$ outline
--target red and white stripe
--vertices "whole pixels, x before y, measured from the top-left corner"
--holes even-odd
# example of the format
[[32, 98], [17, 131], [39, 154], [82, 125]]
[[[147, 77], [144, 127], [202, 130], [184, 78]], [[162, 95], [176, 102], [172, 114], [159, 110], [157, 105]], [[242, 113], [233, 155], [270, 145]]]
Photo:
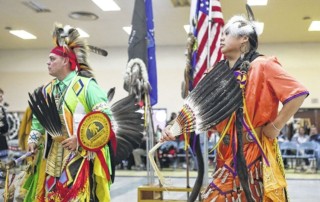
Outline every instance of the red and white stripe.
[[[196, 27], [198, 35], [197, 36], [198, 45], [197, 52], [196, 65], [194, 69], [193, 78], [194, 79], [193, 84], [194, 88], [198, 83], [202, 77], [204, 72], [218, 62], [223, 58], [220, 48], [220, 39], [223, 25], [224, 25], [223, 17], [221, 9], [221, 5], [219, 0], [211, 0], [211, 8], [208, 16], [207, 14], [203, 12], [199, 9], [198, 18]], [[212, 20], [210, 32], [210, 37], [208, 37], [208, 29], [210, 16]], [[210, 66], [208, 69], [208, 63], [207, 59], [208, 55], [208, 51], [210, 59]], [[209, 41], [210, 47], [210, 52], [209, 53], [207, 43], [209, 38], [211, 40]]]

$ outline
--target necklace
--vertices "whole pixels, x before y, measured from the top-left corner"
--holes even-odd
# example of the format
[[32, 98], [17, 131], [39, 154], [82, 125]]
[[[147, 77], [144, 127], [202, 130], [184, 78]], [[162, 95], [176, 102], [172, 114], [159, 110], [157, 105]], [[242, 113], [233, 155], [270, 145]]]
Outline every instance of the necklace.
[[[70, 84], [71, 86], [75, 83], [77, 76], [74, 76], [74, 77], [70, 83], [67, 86], [65, 85], [62, 86], [65, 88], [61, 89], [59, 83], [55, 84], [52, 91], [52, 95], [55, 91], [55, 96], [54, 94], [56, 104], [57, 106], [58, 111], [61, 112], [62, 108], [62, 104], [65, 103], [67, 108], [69, 109], [69, 107], [65, 101], [66, 92], [68, 91]], [[63, 81], [58, 81], [61, 82]]]
[[58, 110], [61, 111], [63, 102], [64, 102], [64, 98], [67, 90], [69, 88], [67, 87], [66, 87], [61, 90], [60, 86], [58, 85], [60, 84], [56, 85], [55, 101], [57, 106]]

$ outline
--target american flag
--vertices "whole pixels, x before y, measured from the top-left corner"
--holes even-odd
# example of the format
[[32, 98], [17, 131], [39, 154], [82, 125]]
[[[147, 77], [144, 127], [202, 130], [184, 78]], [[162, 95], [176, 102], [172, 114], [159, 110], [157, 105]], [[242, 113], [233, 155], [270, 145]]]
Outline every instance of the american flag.
[[[223, 15], [222, 14], [220, 0], [196, 0], [195, 8], [191, 8], [191, 13], [194, 9], [194, 19], [196, 21], [194, 29], [194, 35], [197, 39], [197, 44], [194, 49], [192, 65], [193, 67], [192, 74], [193, 82], [192, 87], [194, 88], [198, 83], [202, 77], [204, 72], [218, 62], [223, 58], [220, 47], [220, 39], [223, 25], [224, 25]], [[209, 22], [211, 16], [211, 21], [210, 38], [208, 32]], [[208, 54], [210, 58], [210, 67], [206, 67], [208, 66]], [[208, 39], [210, 46], [210, 53], [208, 50]], [[210, 6], [210, 1], [212, 2]]]

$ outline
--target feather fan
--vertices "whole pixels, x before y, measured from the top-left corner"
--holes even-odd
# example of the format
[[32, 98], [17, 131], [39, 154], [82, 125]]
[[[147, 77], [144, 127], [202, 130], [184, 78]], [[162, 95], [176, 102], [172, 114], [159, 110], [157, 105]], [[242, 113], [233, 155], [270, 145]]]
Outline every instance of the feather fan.
[[62, 124], [60, 118], [54, 98], [47, 94], [47, 99], [45, 99], [41, 91], [37, 91], [32, 96], [29, 92], [29, 96], [30, 100], [28, 102], [31, 109], [34, 114], [40, 123], [45, 129], [52, 137], [54, 139], [58, 141], [62, 141], [64, 139], [62, 131]]
[[[216, 125], [228, 117], [242, 105], [242, 92], [233, 72], [228, 67], [224, 62], [220, 62], [202, 79], [193, 91], [188, 96], [174, 123], [170, 129], [171, 133], [175, 136], [185, 133], [196, 131], [196, 132], [205, 131]], [[164, 178], [160, 172], [154, 160], [153, 156], [154, 152], [164, 143], [159, 142], [150, 150], [148, 155], [152, 166], [157, 174], [160, 181], [163, 185], [166, 184]]]

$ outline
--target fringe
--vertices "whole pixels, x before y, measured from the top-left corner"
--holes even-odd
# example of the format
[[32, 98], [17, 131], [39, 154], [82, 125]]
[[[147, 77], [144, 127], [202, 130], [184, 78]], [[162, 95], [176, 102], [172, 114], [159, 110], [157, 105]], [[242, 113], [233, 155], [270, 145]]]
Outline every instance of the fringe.
[[90, 190], [89, 179], [89, 160], [85, 159], [84, 159], [82, 164], [79, 169], [79, 172], [71, 188], [70, 188], [65, 184], [57, 183], [56, 192], [54, 192], [52, 196], [54, 196], [54, 201], [68, 202], [73, 200], [76, 199], [82, 199], [89, 201], [90, 197], [89, 188]]

